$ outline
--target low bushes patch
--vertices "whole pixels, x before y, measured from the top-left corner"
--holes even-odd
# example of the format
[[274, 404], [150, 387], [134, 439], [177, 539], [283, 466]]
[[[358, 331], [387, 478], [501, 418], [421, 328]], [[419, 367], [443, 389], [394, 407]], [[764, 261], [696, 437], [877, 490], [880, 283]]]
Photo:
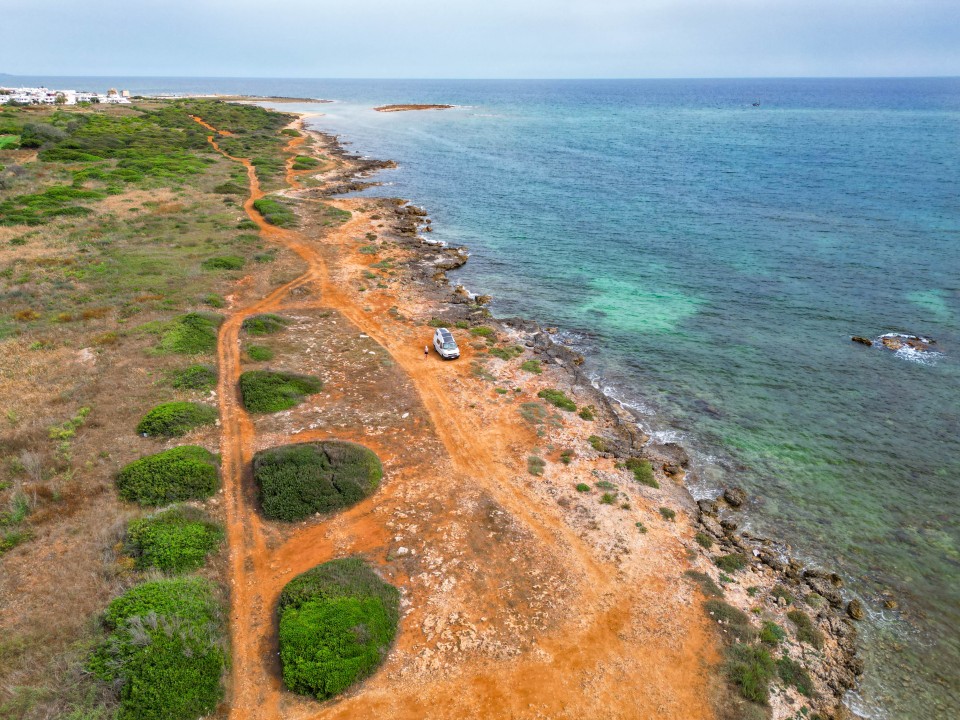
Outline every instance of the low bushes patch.
[[787, 613], [787, 617], [796, 627], [796, 633], [797, 639], [801, 642], [806, 643], [818, 649], [822, 649], [824, 639], [822, 633], [814, 624], [810, 617], [802, 611], [798, 610], [793, 610]]
[[223, 695], [221, 677], [228, 664], [227, 654], [224, 648], [224, 628], [221, 611], [209, 582], [199, 578], [155, 580], [135, 587], [109, 603], [103, 622], [109, 636], [93, 653], [88, 663], [89, 670], [100, 680], [111, 684], [119, 699], [118, 720], [192, 720], [213, 712]]
[[310, 156], [298, 155], [294, 160], [292, 167], [295, 170], [305, 170], [312, 169], [319, 166], [320, 163], [317, 159]]
[[250, 335], [256, 336], [272, 334], [276, 333], [284, 329], [289, 324], [288, 320], [280, 316], [272, 314], [262, 314], [249, 317], [244, 320], [242, 324], [242, 329]]
[[756, 630], [751, 624], [748, 616], [736, 608], [721, 600], [714, 599], [704, 602], [704, 609], [721, 627], [727, 640], [743, 643], [750, 642], [756, 637]]
[[523, 362], [520, 367], [523, 371], [538, 375], [542, 373], [542, 367], [540, 361], [535, 359], [531, 359]]
[[182, 354], [198, 354], [211, 353], [216, 349], [217, 339], [217, 331], [223, 320], [221, 316], [214, 313], [189, 313], [173, 319], [161, 334], [159, 348], [163, 352]]
[[372, 674], [386, 656], [396, 634], [399, 617], [399, 593], [396, 588], [383, 581], [360, 558], [346, 558], [326, 563], [296, 577], [283, 590], [278, 603], [280, 657], [284, 682], [288, 689], [323, 700], [330, 698]]
[[269, 347], [258, 345], [250, 345], [246, 347], [246, 352], [250, 360], [257, 362], [268, 361], [274, 358], [274, 353]]
[[208, 365], [196, 364], [170, 373], [170, 384], [177, 389], [201, 390], [205, 391], [213, 389], [217, 383], [218, 376], [215, 368]]
[[807, 697], [813, 697], [814, 693], [814, 688], [812, 679], [808, 671], [798, 662], [786, 655], [784, 655], [776, 661], [777, 674], [786, 685], [790, 685], [796, 688], [798, 692]]
[[539, 392], [537, 396], [549, 403], [560, 409], [571, 412], [576, 410], [576, 405], [563, 391], [555, 389], [544, 389]]
[[253, 462], [254, 478], [258, 486], [263, 513], [268, 518], [295, 522], [316, 513], [324, 513], [350, 506], [372, 494], [377, 488], [382, 477], [382, 466], [376, 455], [364, 446], [346, 442], [327, 441], [282, 446], [257, 453]]
[[198, 569], [203, 566], [207, 555], [214, 551], [224, 538], [222, 526], [210, 521], [202, 511], [188, 506], [175, 506], [152, 515], [131, 522], [127, 529], [126, 552], [135, 559], [137, 568], [141, 569], [154, 568], [171, 573], [182, 573]]
[[246, 261], [242, 256], [220, 256], [210, 258], [202, 262], [202, 268], [209, 270], [239, 270], [243, 268]]
[[629, 458], [625, 463], [625, 467], [632, 472], [636, 481], [642, 484], [650, 487], [656, 489], [660, 487], [654, 475], [652, 464], [648, 460], [639, 458]]
[[253, 207], [261, 214], [266, 222], [279, 227], [288, 227], [296, 224], [297, 218], [290, 206], [273, 197], [264, 197], [257, 200], [253, 203]]
[[264, 370], [242, 372], [239, 382], [243, 403], [248, 411], [260, 413], [278, 412], [294, 407], [302, 402], [306, 396], [320, 391], [323, 386], [319, 378], [297, 374]]
[[756, 703], [767, 704], [769, 697], [769, 683], [776, 675], [776, 666], [768, 651], [764, 648], [751, 646], [738, 643], [727, 650], [726, 670], [729, 678], [737, 687], [744, 698]]
[[689, 570], [683, 574], [697, 584], [701, 591], [705, 596], [719, 598], [724, 596], [724, 592], [708, 574], [699, 571]]
[[218, 414], [217, 409], [205, 404], [187, 402], [168, 402], [157, 406], [150, 410], [138, 424], [136, 429], [138, 434], [149, 436], [178, 437], [197, 427], [213, 423], [217, 420]]
[[741, 553], [731, 553], [714, 558], [714, 562], [717, 567], [726, 572], [736, 572], [745, 568], [748, 563], [747, 557]]
[[136, 460], [122, 469], [115, 478], [119, 496], [125, 500], [151, 506], [156, 506], [193, 499], [204, 499], [213, 495], [218, 489], [219, 481], [216, 457], [203, 447], [187, 445], [174, 448]]

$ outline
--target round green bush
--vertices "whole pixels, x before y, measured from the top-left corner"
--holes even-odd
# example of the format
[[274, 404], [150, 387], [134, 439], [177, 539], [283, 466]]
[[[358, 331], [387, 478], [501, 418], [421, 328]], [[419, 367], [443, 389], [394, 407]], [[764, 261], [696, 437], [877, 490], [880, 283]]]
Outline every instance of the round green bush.
[[272, 314], [262, 314], [249, 317], [245, 319], [242, 324], [242, 329], [249, 334], [254, 336], [272, 334], [281, 331], [288, 325], [289, 321], [282, 317]]
[[117, 693], [120, 703], [117, 720], [193, 720], [213, 711], [223, 696], [221, 677], [227, 665], [222, 614], [210, 583], [200, 578], [156, 580], [134, 587], [110, 603], [104, 617], [104, 624], [109, 634], [90, 657], [88, 667], [97, 678], [110, 684]]
[[187, 445], [174, 448], [152, 455], [144, 457], [129, 464], [118, 473], [116, 483], [120, 497], [128, 501], [154, 506], [193, 499], [203, 499], [211, 496], [217, 491], [219, 483], [216, 457], [203, 447]]
[[327, 441], [282, 446], [256, 453], [253, 463], [253, 475], [259, 489], [262, 511], [267, 518], [289, 521], [299, 520], [318, 512], [324, 513], [350, 506], [372, 494], [377, 488], [382, 477], [382, 465], [375, 454], [363, 446], [347, 442]]
[[169, 402], [157, 406], [148, 412], [138, 424], [136, 429], [138, 434], [149, 436], [177, 437], [183, 435], [198, 426], [214, 423], [218, 417], [217, 409], [204, 404], [188, 402]]
[[268, 361], [274, 358], [274, 352], [268, 347], [259, 345], [248, 345], [246, 348], [246, 352], [250, 360], [257, 362]]
[[181, 573], [202, 567], [208, 554], [214, 551], [224, 538], [223, 529], [218, 524], [211, 522], [201, 510], [185, 506], [174, 506], [151, 516], [132, 521], [128, 526], [126, 548], [129, 554], [136, 559], [138, 569], [156, 568], [166, 572]]
[[209, 270], [237, 270], [242, 269], [245, 263], [245, 258], [238, 256], [219, 256], [210, 258], [202, 262], [202, 268]]
[[280, 656], [284, 682], [288, 689], [324, 700], [341, 692], [356, 682], [372, 674], [384, 659], [395, 636], [399, 619], [399, 594], [397, 589], [382, 580], [360, 558], [346, 558], [325, 563], [297, 577], [289, 583], [282, 593], [278, 604]]
[[320, 391], [323, 386], [322, 381], [317, 377], [264, 370], [242, 372], [239, 382], [243, 403], [248, 411], [260, 413], [278, 412], [292, 408], [301, 403], [306, 396]]
[[177, 389], [210, 390], [216, 386], [218, 376], [215, 368], [208, 365], [197, 364], [179, 370], [173, 371], [170, 375], [171, 386]]
[[538, 392], [537, 396], [549, 403], [560, 409], [571, 412], [576, 410], [576, 405], [563, 391], [555, 389], [544, 389]]
[[216, 349], [218, 329], [223, 320], [221, 316], [214, 313], [188, 313], [188, 314], [174, 318], [167, 326], [161, 335], [159, 349], [164, 352], [193, 355], [212, 352]]

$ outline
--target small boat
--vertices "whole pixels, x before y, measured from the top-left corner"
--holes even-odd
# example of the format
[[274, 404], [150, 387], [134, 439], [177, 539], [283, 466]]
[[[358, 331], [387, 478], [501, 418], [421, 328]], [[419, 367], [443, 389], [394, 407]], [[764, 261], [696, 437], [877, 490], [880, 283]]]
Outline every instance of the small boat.
[[760, 101], [756, 101], [752, 103], [753, 108], [754, 107], [760, 107], [761, 104]]

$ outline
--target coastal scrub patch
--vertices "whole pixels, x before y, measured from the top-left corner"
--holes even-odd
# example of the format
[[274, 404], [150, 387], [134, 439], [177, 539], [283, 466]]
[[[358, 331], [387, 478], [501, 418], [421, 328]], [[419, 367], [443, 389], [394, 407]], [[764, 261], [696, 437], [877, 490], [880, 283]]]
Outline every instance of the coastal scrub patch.
[[321, 164], [316, 158], [309, 156], [299, 155], [293, 160], [292, 168], [299, 171], [312, 169], [317, 167]]
[[531, 359], [523, 362], [520, 366], [523, 371], [538, 375], [543, 372], [541, 362], [535, 359]]
[[210, 365], [197, 364], [178, 370], [172, 371], [169, 376], [170, 385], [177, 389], [207, 391], [213, 389], [216, 385], [218, 377], [216, 369]]
[[203, 447], [188, 445], [166, 450], [156, 454], [144, 457], [129, 464], [117, 474], [116, 483], [119, 495], [122, 499], [144, 505], [155, 506], [195, 499], [204, 499], [213, 495], [219, 486], [217, 458]]
[[208, 554], [214, 551], [224, 538], [222, 526], [210, 521], [201, 510], [187, 506], [174, 506], [153, 515], [132, 521], [128, 526], [125, 552], [134, 558], [138, 569], [156, 568], [162, 571], [177, 574], [199, 569], [203, 565]]
[[284, 683], [289, 690], [323, 700], [333, 697], [374, 672], [386, 656], [395, 637], [399, 620], [399, 591], [381, 579], [359, 558], [346, 558], [325, 563], [294, 578], [284, 589], [278, 602], [280, 658]]
[[718, 623], [726, 640], [735, 642], [746, 643], [753, 641], [756, 636], [756, 632], [747, 615], [738, 609], [719, 599], [711, 599], [704, 602], [704, 610]]
[[189, 402], [169, 402], [158, 405], [148, 412], [138, 424], [136, 430], [138, 434], [149, 436], [178, 437], [184, 435], [194, 428], [204, 425], [212, 424], [217, 420], [218, 414], [216, 408], [204, 404]]
[[652, 465], [649, 460], [638, 458], [628, 458], [625, 463], [625, 467], [633, 472], [634, 478], [637, 482], [655, 489], [660, 487], [654, 476]]
[[765, 621], [762, 625], [759, 635], [760, 642], [770, 646], [776, 646], [786, 637], [786, 633], [780, 625], [772, 621]]
[[660, 507], [659, 510], [660, 515], [666, 520], [671, 521], [675, 519], [676, 515], [675, 511], [669, 508], [665, 507]]
[[244, 267], [246, 260], [240, 256], [231, 255], [229, 256], [219, 256], [210, 258], [202, 262], [202, 268], [209, 270], [239, 270]]
[[576, 405], [563, 391], [556, 389], [544, 389], [538, 392], [537, 396], [543, 399], [547, 402], [562, 410], [571, 411], [576, 411]]
[[603, 452], [607, 452], [607, 443], [605, 439], [596, 435], [592, 435], [588, 437], [588, 441], [591, 446], [595, 451], [603, 453]]
[[694, 538], [698, 545], [708, 550], [712, 548], [714, 544], [714, 539], [709, 534], [702, 532], [697, 532]]
[[158, 580], [138, 585], [112, 601], [105, 612], [103, 624], [109, 635], [93, 653], [88, 662], [89, 669], [98, 679], [111, 685], [120, 701], [118, 720], [192, 720], [213, 712], [223, 695], [221, 677], [227, 665], [222, 614], [210, 582], [200, 578]]
[[245, 318], [242, 324], [242, 329], [250, 335], [259, 336], [277, 333], [285, 328], [290, 323], [287, 319], [274, 314], [261, 314]]
[[767, 649], [759, 647], [738, 643], [727, 649], [726, 671], [729, 678], [737, 687], [744, 698], [756, 703], [767, 704], [769, 699], [769, 683], [776, 675], [776, 666]]
[[267, 223], [280, 227], [289, 227], [295, 225], [297, 221], [297, 217], [289, 205], [273, 197], [261, 197], [253, 203], [253, 207], [258, 211]]
[[475, 336], [479, 337], [488, 338], [488, 339], [496, 337], [496, 333], [494, 329], [490, 327], [486, 326], [478, 326], [470, 329], [470, 333]]
[[509, 346], [504, 348], [496, 347], [489, 348], [487, 352], [491, 355], [505, 361], [510, 360], [523, 354], [524, 350], [522, 346], [517, 345], [513, 346]]
[[530, 474], [536, 476], [540, 476], [543, 474], [545, 467], [545, 460], [537, 456], [529, 456], [527, 460], [527, 469]]
[[777, 674], [786, 685], [795, 687], [799, 693], [807, 697], [813, 697], [814, 693], [814, 688], [812, 679], [808, 671], [798, 662], [786, 655], [784, 655], [776, 661]]
[[239, 385], [244, 406], [249, 411], [259, 413], [277, 412], [289, 409], [301, 403], [306, 396], [320, 391], [323, 386], [321, 379], [311, 376], [264, 370], [256, 370], [242, 373], [239, 379]]
[[703, 594], [708, 597], [723, 597], [725, 592], [716, 584], [710, 576], [703, 572], [692, 570], [688, 570], [683, 574], [698, 586]]
[[262, 451], [254, 455], [253, 474], [259, 490], [261, 505], [266, 518], [295, 522], [316, 513], [327, 513], [350, 506], [367, 497], [375, 491], [382, 477], [382, 466], [375, 453], [360, 445], [336, 440], [314, 443], [293, 444]]
[[792, 610], [787, 613], [788, 619], [795, 625], [797, 639], [801, 642], [806, 643], [817, 649], [822, 649], [824, 640], [822, 632], [816, 627], [811, 619], [807, 614], [800, 610]]
[[725, 555], [719, 556], [714, 559], [714, 563], [717, 567], [726, 572], [736, 572], [745, 568], [748, 563], [746, 556], [741, 553], [731, 553]]
[[578, 413], [578, 416], [582, 419], [586, 421], [591, 421], [595, 420], [595, 409], [593, 405], [592, 405], [582, 407]]
[[590, 492], [591, 490], [591, 486], [585, 483], [578, 483], [575, 487], [576, 490], [581, 493]]
[[214, 313], [189, 313], [172, 319], [161, 333], [158, 349], [163, 352], [189, 355], [211, 353], [216, 349], [217, 337], [217, 331], [223, 320], [222, 316]]
[[248, 345], [246, 348], [246, 353], [250, 360], [257, 362], [270, 361], [274, 356], [273, 350], [268, 347], [259, 345]]

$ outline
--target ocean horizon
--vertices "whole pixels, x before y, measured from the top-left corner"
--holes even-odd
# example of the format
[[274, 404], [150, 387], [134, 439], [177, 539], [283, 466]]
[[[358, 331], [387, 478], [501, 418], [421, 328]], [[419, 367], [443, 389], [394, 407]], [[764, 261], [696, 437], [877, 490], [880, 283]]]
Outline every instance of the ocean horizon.
[[[559, 328], [558, 338], [587, 356], [586, 368], [598, 388], [638, 413], [643, 430], [658, 440], [680, 442], [693, 457], [688, 484], [695, 497], [712, 497], [725, 485], [742, 485], [749, 493], [749, 529], [780, 540], [807, 563], [840, 572], [849, 595], [862, 600], [869, 618], [859, 626], [866, 673], [862, 687], [847, 699], [852, 709], [874, 718], [940, 718], [960, 715], [960, 493], [960, 78], [795, 78], [602, 80], [338, 80], [231, 78], [87, 78], [2, 76], [12, 84], [103, 83], [91, 88], [122, 87], [136, 94], [213, 93], [323, 98], [332, 104], [283, 104], [283, 110], [311, 113], [309, 127], [338, 135], [350, 151], [399, 163], [375, 178], [383, 184], [365, 194], [400, 196], [426, 208], [433, 219], [432, 239], [469, 247], [472, 259], [452, 277], [473, 291], [492, 294], [494, 315], [527, 317]], [[933, 338], [934, 352], [892, 351], [851, 343], [853, 335], [876, 340], [893, 333]], [[375, 114], [372, 106], [400, 102], [453, 104], [451, 111]]]

